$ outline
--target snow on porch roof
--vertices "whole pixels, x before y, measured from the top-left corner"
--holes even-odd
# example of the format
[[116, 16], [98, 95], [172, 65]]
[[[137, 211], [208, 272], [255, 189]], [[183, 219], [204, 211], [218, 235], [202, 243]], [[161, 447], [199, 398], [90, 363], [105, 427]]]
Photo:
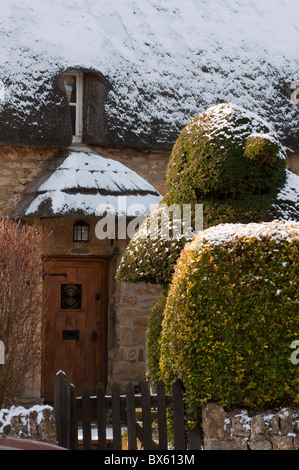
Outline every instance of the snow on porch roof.
[[16, 218], [38, 217], [73, 216], [83, 215], [88, 216], [100, 216], [109, 213], [131, 217], [148, 214], [163, 198], [155, 188], [136, 173], [119, 162], [112, 160], [91, 152], [91, 153], [71, 151], [59, 166], [51, 173], [49, 177], [26, 194], [12, 216]]

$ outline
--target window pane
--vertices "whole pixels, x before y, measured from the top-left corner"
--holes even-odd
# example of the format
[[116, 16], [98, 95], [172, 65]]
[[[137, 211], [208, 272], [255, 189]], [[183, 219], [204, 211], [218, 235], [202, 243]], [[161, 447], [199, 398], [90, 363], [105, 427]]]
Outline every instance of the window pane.
[[82, 226], [82, 241], [89, 241], [89, 227], [87, 226]]
[[89, 225], [82, 222], [80, 223], [74, 224], [74, 241], [77, 242], [88, 242], [89, 240]]
[[76, 76], [74, 75], [64, 75], [64, 85], [67, 93], [68, 101], [71, 103], [76, 103], [77, 99], [76, 94]]
[[75, 225], [74, 228], [74, 241], [80, 241], [81, 239], [81, 232], [80, 227], [79, 227]]
[[76, 106], [69, 105], [71, 121], [72, 125], [72, 129], [73, 135], [76, 135]]

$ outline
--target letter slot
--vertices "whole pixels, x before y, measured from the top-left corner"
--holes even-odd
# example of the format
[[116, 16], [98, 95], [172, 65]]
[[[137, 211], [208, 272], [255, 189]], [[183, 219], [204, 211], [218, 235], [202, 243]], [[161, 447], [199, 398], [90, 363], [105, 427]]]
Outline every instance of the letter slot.
[[79, 330], [64, 330], [63, 329], [62, 334], [63, 339], [70, 340], [78, 340], [79, 338]]

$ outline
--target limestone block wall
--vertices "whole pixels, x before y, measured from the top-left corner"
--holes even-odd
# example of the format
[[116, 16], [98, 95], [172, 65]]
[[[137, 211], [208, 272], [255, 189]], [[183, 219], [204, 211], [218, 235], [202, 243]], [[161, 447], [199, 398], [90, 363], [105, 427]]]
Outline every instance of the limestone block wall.
[[[280, 410], [255, 413], [243, 409], [227, 412], [222, 407], [210, 402], [203, 410], [202, 418], [203, 444], [202, 450], [299, 450], [299, 409], [284, 408]], [[35, 405], [28, 409], [22, 406], [14, 406], [9, 409], [0, 409], [0, 434], [29, 438], [57, 444], [56, 428], [53, 408], [47, 405]]]
[[287, 161], [287, 168], [296, 172], [297, 175], [299, 175], [299, 154], [292, 154], [288, 156]]
[[[48, 167], [50, 163], [56, 160], [64, 155], [66, 149], [61, 149], [38, 147], [16, 147], [4, 145], [0, 145], [0, 217], [8, 215], [14, 208], [17, 203], [20, 199], [23, 191], [26, 187], [29, 184]], [[137, 173], [144, 178], [150, 183], [164, 196], [168, 191], [166, 183], [166, 171], [171, 151], [159, 151], [124, 149], [94, 147], [92, 150], [104, 156], [119, 161]], [[287, 157], [287, 168], [294, 170], [299, 175], [299, 155], [292, 154]]]
[[228, 412], [214, 403], [210, 403], [203, 409], [202, 420], [202, 428], [204, 437], [203, 442], [204, 450], [299, 450], [299, 409], [285, 408], [276, 411], [254, 412], [246, 410], [237, 410]]
[[31, 183], [50, 162], [62, 155], [61, 150], [57, 149], [53, 149], [30, 147], [22, 147], [0, 146], [0, 217], [7, 216], [13, 210], [20, 199], [22, 194], [27, 185]]
[[110, 385], [115, 382], [120, 384], [123, 392], [127, 384], [130, 380], [136, 386], [146, 378], [146, 333], [149, 315], [160, 293], [160, 287], [142, 284], [117, 283], [114, 298], [114, 321], [111, 321], [109, 327], [116, 333], [111, 335], [114, 339], [114, 343], [108, 352], [108, 382]]

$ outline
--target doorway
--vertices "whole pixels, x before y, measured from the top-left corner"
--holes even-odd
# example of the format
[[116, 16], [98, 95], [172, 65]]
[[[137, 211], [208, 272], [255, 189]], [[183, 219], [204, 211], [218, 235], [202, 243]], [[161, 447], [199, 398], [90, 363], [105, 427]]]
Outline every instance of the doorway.
[[46, 402], [54, 402], [54, 378], [59, 370], [64, 371], [79, 393], [83, 384], [88, 383], [91, 393], [95, 393], [96, 385], [100, 382], [106, 385], [107, 375], [107, 336], [108, 274], [108, 258], [85, 259], [71, 257], [45, 261], [47, 269], [43, 285], [43, 321], [42, 326], [43, 336], [42, 383], [42, 395]]

